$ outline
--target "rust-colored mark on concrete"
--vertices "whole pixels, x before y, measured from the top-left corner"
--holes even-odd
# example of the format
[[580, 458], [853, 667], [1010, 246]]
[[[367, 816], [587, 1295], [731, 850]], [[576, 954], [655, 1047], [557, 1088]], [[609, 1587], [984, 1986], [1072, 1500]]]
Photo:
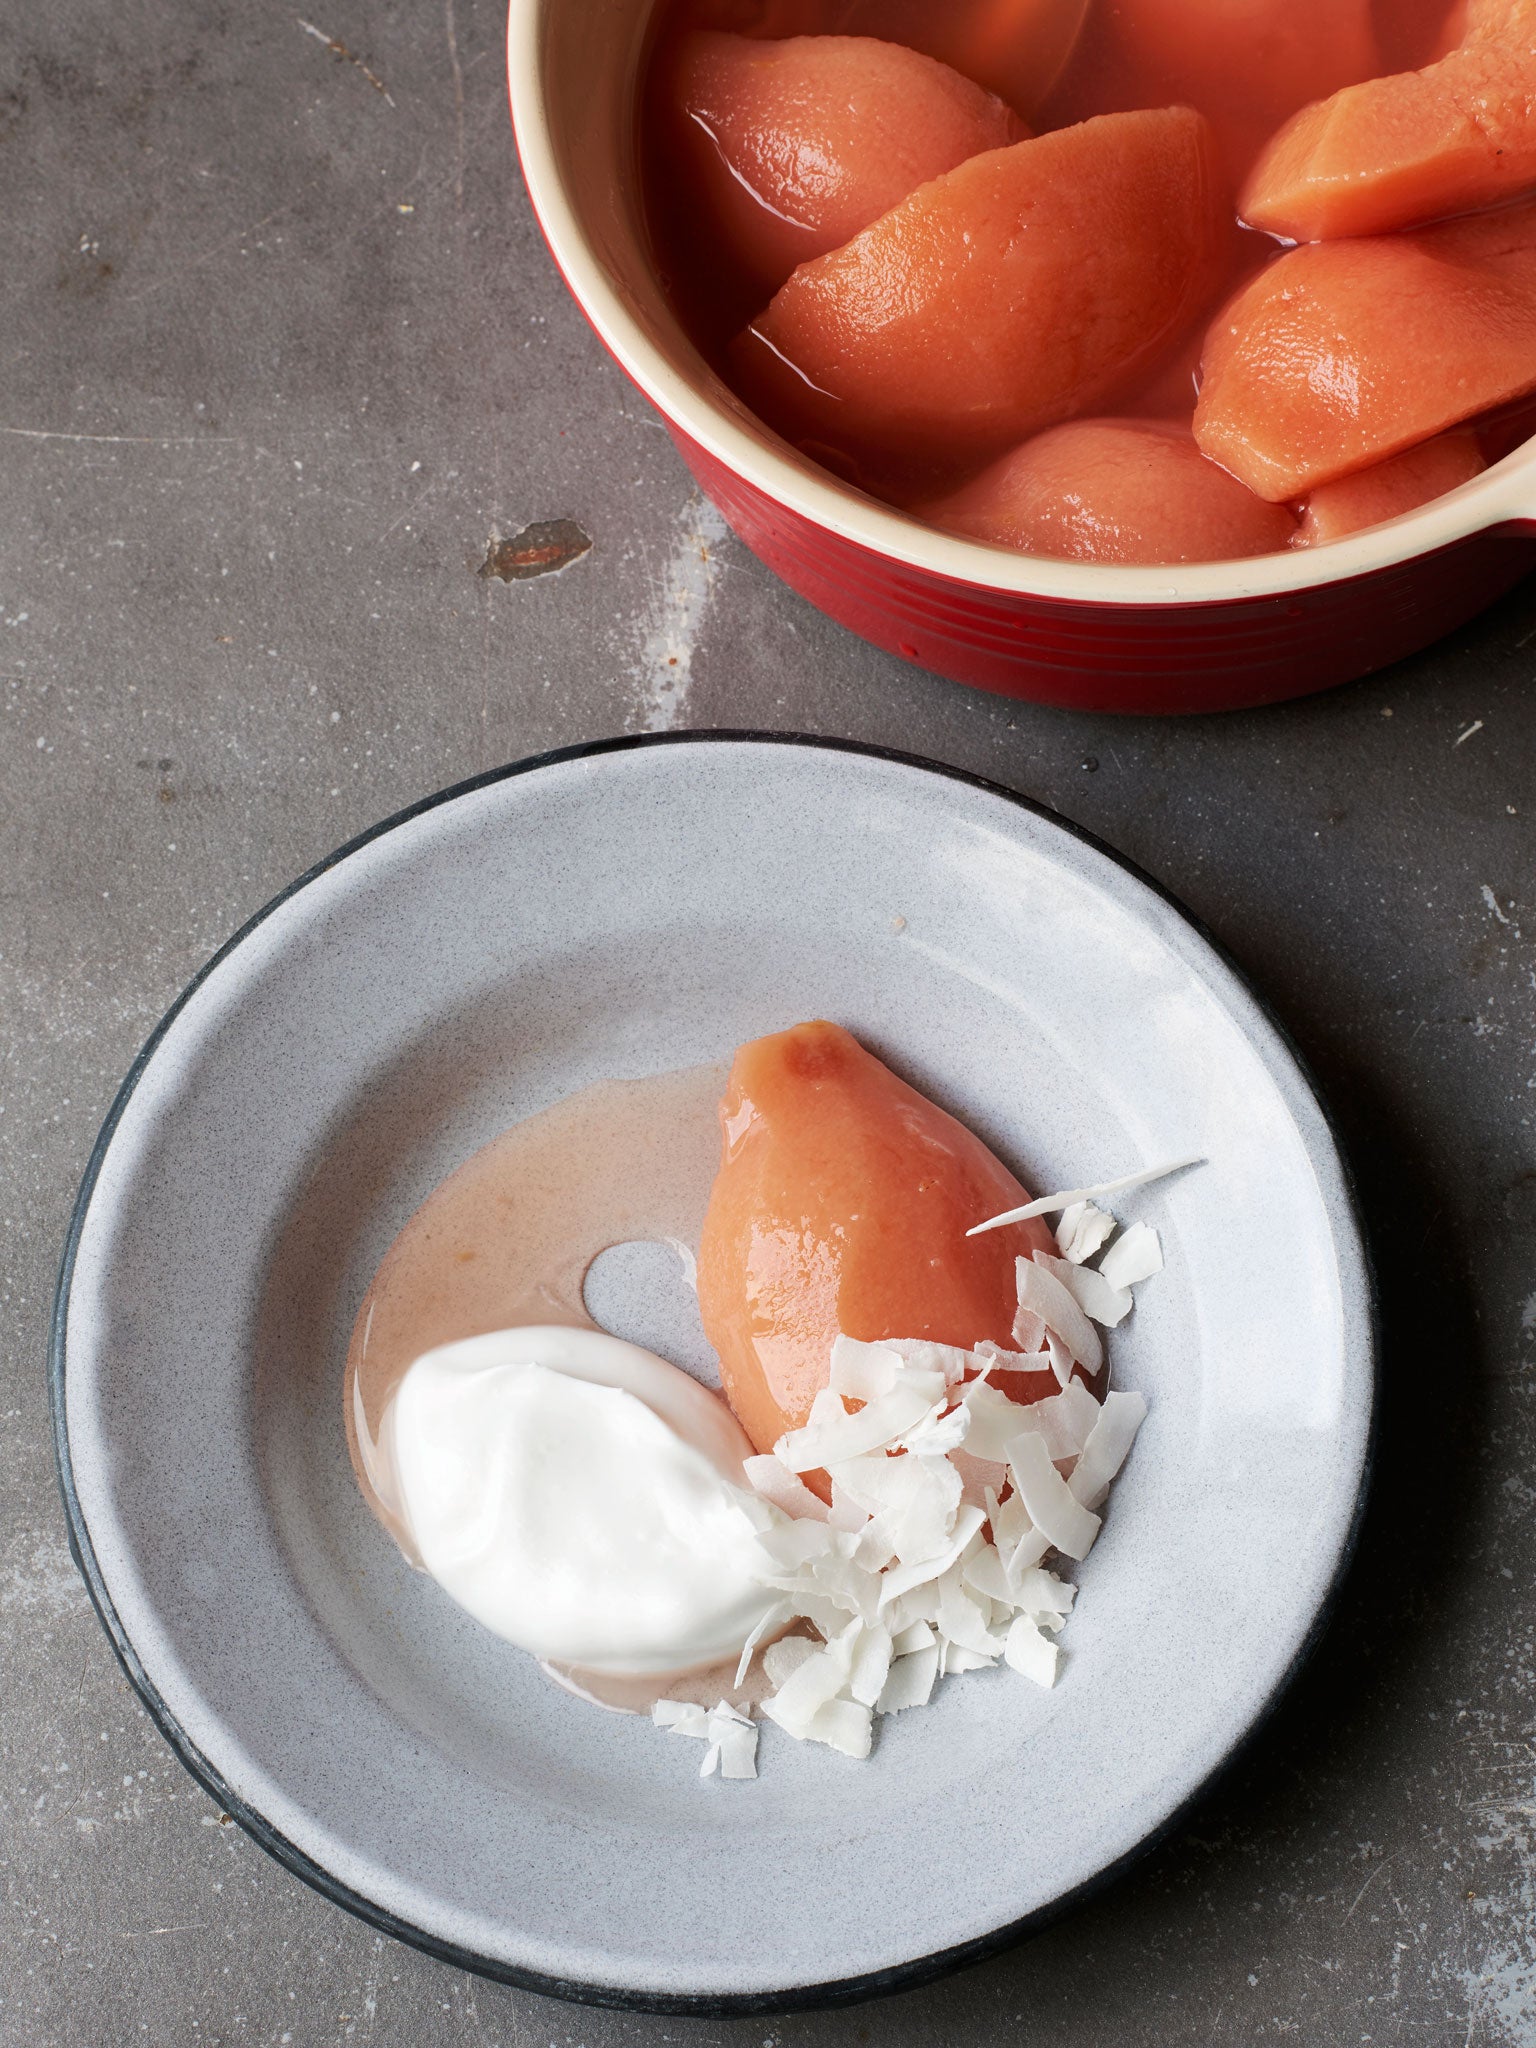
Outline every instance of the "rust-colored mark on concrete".
[[491, 538], [479, 574], [483, 577], [494, 577], [506, 582], [526, 580], [560, 571], [587, 554], [594, 544], [584, 530], [569, 518], [532, 523], [508, 539]]

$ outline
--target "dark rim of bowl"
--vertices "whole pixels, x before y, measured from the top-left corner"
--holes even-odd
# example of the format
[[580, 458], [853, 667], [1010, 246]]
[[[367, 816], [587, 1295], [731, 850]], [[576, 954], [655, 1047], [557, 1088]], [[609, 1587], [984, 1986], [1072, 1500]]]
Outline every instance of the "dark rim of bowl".
[[[1177, 1831], [1250, 1750], [1326, 1631], [1358, 1542], [1376, 1457], [1380, 1401], [1380, 1318], [1377, 1280], [1354, 1177], [1333, 1116], [1291, 1034], [1226, 950], [1178, 898], [1125, 856], [1050, 807], [967, 771], [881, 746], [811, 735], [724, 728], [599, 740], [553, 749], [466, 779], [408, 806], [361, 833], [305, 871], [244, 923], [207, 961], [163, 1016], [130, 1067], [96, 1139], [72, 1212], [52, 1311], [48, 1370], [55, 1457], [71, 1552], [119, 1662], [156, 1726], [199, 1785], [271, 1856], [310, 1887], [380, 1931], [455, 1968], [555, 1998], [634, 2012], [720, 2018], [767, 2015], [856, 2004], [921, 1986], [1018, 1943], [1106, 1890]], [[1319, 1110], [1339, 1160], [1346, 1206], [1360, 1247], [1369, 1334], [1370, 1416], [1353, 1512], [1327, 1589], [1297, 1654], [1242, 1733], [1193, 1793], [1138, 1843], [1079, 1885], [985, 1935], [878, 1971], [775, 1992], [671, 1994], [585, 1983], [507, 1964], [440, 1939], [356, 1893], [301, 1850], [236, 1794], [183, 1730], [145, 1670], [107, 1592], [75, 1487], [65, 1402], [67, 1311], [77, 1251], [89, 1203], [119, 1121], [150, 1060], [191, 996], [274, 911], [367, 845], [444, 804], [484, 788], [561, 763], [660, 745], [765, 744], [863, 756], [942, 777], [1003, 800], [1047, 822], [1114, 863], [1170, 906], [1215, 954], [1255, 1004], [1287, 1053]]]

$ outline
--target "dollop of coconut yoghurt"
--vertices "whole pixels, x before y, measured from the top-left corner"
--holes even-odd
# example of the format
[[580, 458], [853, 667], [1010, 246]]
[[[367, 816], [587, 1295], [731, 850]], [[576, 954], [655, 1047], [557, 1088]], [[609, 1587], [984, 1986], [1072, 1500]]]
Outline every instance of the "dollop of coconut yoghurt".
[[676, 1367], [638, 1347], [593, 1329], [533, 1325], [465, 1339], [424, 1353], [405, 1373], [389, 1411], [384, 1435], [401, 1506], [423, 1564], [456, 1602], [492, 1631], [543, 1660], [616, 1676], [674, 1676], [737, 1657], [775, 1598], [760, 1582], [765, 1563], [754, 1533], [759, 1519], [741, 1467], [753, 1448], [723, 1402]]

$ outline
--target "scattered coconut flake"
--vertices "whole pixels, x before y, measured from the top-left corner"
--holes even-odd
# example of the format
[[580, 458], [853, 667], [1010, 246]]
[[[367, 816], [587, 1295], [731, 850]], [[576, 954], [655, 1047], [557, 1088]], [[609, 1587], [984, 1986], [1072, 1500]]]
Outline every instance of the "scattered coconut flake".
[[1024, 1410], [1020, 1427], [1034, 1429], [1045, 1438], [1053, 1462], [1059, 1464], [1076, 1459], [1099, 1417], [1099, 1403], [1078, 1378], [1069, 1377], [1061, 1392], [1038, 1401]]
[[1021, 1572], [1014, 1583], [1012, 1597], [1017, 1606], [1040, 1626], [1059, 1629], [1073, 1608], [1077, 1588], [1040, 1567], [1032, 1567]]
[[853, 1701], [835, 1698], [820, 1709], [805, 1731], [805, 1739], [822, 1743], [856, 1760], [868, 1758], [872, 1744], [872, 1711], [870, 1707]]
[[877, 1702], [876, 1712], [885, 1715], [928, 1704], [939, 1673], [940, 1646], [930, 1630], [930, 1642], [912, 1653], [904, 1655], [893, 1662], [885, 1685]]
[[1000, 1654], [1003, 1648], [1003, 1638], [993, 1636], [990, 1625], [990, 1601], [985, 1612], [966, 1588], [963, 1581], [965, 1565], [963, 1560], [958, 1562], [938, 1580], [937, 1628], [940, 1634], [951, 1643], [990, 1657]]
[[833, 1499], [827, 1519], [829, 1526], [840, 1533], [858, 1535], [864, 1531], [870, 1519], [870, 1513], [848, 1494], [846, 1487], [841, 1487], [833, 1477]]
[[707, 1724], [710, 1745], [700, 1772], [701, 1777], [711, 1775], [717, 1764], [722, 1778], [730, 1780], [756, 1779], [757, 1773], [755, 1761], [758, 1735], [756, 1724], [722, 1700], [709, 1714]]
[[998, 1215], [970, 1228], [966, 1235], [973, 1236], [1008, 1225], [1065, 1210], [1076, 1203], [1113, 1195], [1154, 1181], [1191, 1166], [1204, 1163], [1200, 1156], [1191, 1156], [1095, 1185], [1061, 1192], [1036, 1199], [1018, 1208]]
[[888, 1446], [914, 1427], [943, 1401], [946, 1390], [942, 1374], [906, 1373], [890, 1390], [855, 1413], [847, 1413], [836, 1395], [836, 1414], [829, 1407], [818, 1415], [814, 1404], [811, 1420], [802, 1428], [786, 1433], [774, 1445], [774, 1455], [793, 1473], [817, 1470]]
[[961, 1479], [961, 1498], [968, 1504], [983, 1506], [988, 1488], [999, 1493], [1006, 1482], [1006, 1468], [1002, 1459], [983, 1458], [973, 1455], [967, 1446], [950, 1453], [948, 1462]]
[[1049, 1546], [1078, 1561], [1087, 1556], [1101, 1525], [1099, 1517], [1087, 1509], [1056, 1470], [1043, 1436], [1027, 1430], [1010, 1444], [1008, 1462], [1017, 1492], [1034, 1527], [1045, 1537]]
[[970, 1414], [971, 1420], [964, 1446], [968, 1455], [992, 1462], [1005, 1462], [1007, 1443], [1029, 1424], [1035, 1408], [1014, 1401], [987, 1381], [976, 1381], [963, 1390], [960, 1403]]
[[1081, 1264], [1100, 1250], [1114, 1233], [1117, 1226], [1114, 1218], [1087, 1201], [1077, 1201], [1064, 1210], [1055, 1228], [1055, 1235], [1061, 1256], [1074, 1264]]
[[1015, 1315], [1011, 1333], [1022, 1354], [1032, 1356], [1043, 1352], [1047, 1339], [1047, 1328], [1042, 1316], [1024, 1306], [1022, 1300]]
[[937, 1640], [934, 1630], [928, 1622], [919, 1620], [914, 1622], [892, 1638], [892, 1658], [907, 1656], [919, 1650], [933, 1646]]
[[1085, 1444], [1069, 1483], [1071, 1492], [1086, 1508], [1092, 1509], [1102, 1501], [1127, 1456], [1147, 1412], [1144, 1397], [1132, 1392], [1108, 1392], [1098, 1419]]
[[889, 1393], [895, 1384], [903, 1362], [902, 1353], [893, 1345], [867, 1343], [839, 1334], [833, 1343], [829, 1384], [832, 1391], [843, 1398], [867, 1403]]
[[889, 1339], [888, 1348], [898, 1353], [907, 1365], [917, 1369], [942, 1371], [949, 1386], [959, 1385], [974, 1367], [974, 1355], [962, 1347], [936, 1343], [929, 1340]]
[[1071, 1294], [1085, 1314], [1104, 1327], [1117, 1327], [1134, 1303], [1130, 1290], [1113, 1287], [1098, 1269], [1037, 1253], [1035, 1262], [1053, 1274]]
[[838, 1533], [826, 1522], [807, 1517], [780, 1523], [769, 1531], [760, 1533], [757, 1539], [759, 1547], [769, 1560], [783, 1571], [794, 1572], [817, 1557], [838, 1553]]
[[1060, 1655], [1058, 1647], [1026, 1616], [1021, 1615], [1010, 1627], [1004, 1652], [1005, 1661], [1013, 1669], [1043, 1687], [1050, 1688], [1055, 1684]]
[[751, 1486], [758, 1495], [791, 1517], [826, 1521], [828, 1514], [827, 1505], [793, 1473], [771, 1454], [761, 1454], [743, 1460], [743, 1469]]
[[797, 1739], [805, 1739], [816, 1714], [844, 1688], [850, 1673], [856, 1634], [863, 1625], [858, 1619], [805, 1659], [764, 1705], [762, 1710]]
[[763, 1652], [762, 1663], [765, 1675], [776, 1690], [780, 1689], [791, 1675], [811, 1656], [816, 1653], [817, 1647], [810, 1638], [796, 1635], [784, 1637], [769, 1645]]
[[937, 1598], [934, 1583], [926, 1582], [892, 1598], [880, 1611], [882, 1619], [894, 1636], [919, 1622], [931, 1624], [936, 1618]]
[[987, 1544], [977, 1549], [964, 1564], [963, 1575], [966, 1585], [990, 1599], [1012, 1605], [1017, 1604], [1004, 1564], [995, 1544]]
[[847, 1690], [854, 1701], [871, 1708], [876, 1704], [885, 1685], [893, 1655], [893, 1640], [887, 1628], [876, 1624], [865, 1628], [855, 1646], [851, 1662]]
[[962, 1644], [947, 1642], [942, 1660], [945, 1675], [959, 1675], [975, 1670], [994, 1667], [997, 1654], [990, 1655], [979, 1653]]
[[742, 1687], [758, 1646], [765, 1638], [786, 1625], [793, 1617], [793, 1608], [787, 1600], [780, 1600], [769, 1607], [747, 1638], [742, 1650], [733, 1684], [738, 1688]]
[[960, 1508], [956, 1516], [953, 1535], [947, 1548], [935, 1557], [893, 1566], [884, 1574], [880, 1600], [882, 1610], [899, 1595], [938, 1578], [957, 1561], [973, 1537], [982, 1527], [985, 1517], [981, 1509], [967, 1505]]
[[1098, 1270], [1113, 1287], [1129, 1288], [1150, 1278], [1162, 1271], [1164, 1262], [1159, 1234], [1143, 1221], [1129, 1227], [1110, 1248], [1099, 1262]]
[[1092, 1374], [1103, 1368], [1103, 1350], [1098, 1334], [1068, 1287], [1040, 1261], [1020, 1256], [1016, 1264], [1020, 1308], [1038, 1316], [1051, 1335], [1058, 1339], [1075, 1362], [1080, 1363]]
[[872, 1574], [883, 1572], [896, 1558], [898, 1553], [892, 1534], [892, 1519], [888, 1513], [870, 1518], [861, 1532], [853, 1553], [852, 1562], [862, 1571]]
[[[757, 1656], [774, 1691], [761, 1710], [795, 1740], [819, 1742], [857, 1759], [870, 1754], [872, 1719], [928, 1702], [938, 1679], [1005, 1663], [1037, 1684], [1051, 1686], [1059, 1671], [1058, 1637], [1073, 1609], [1077, 1588], [1045, 1566], [1052, 1553], [1082, 1559], [1100, 1531], [1098, 1508], [1130, 1449], [1147, 1408], [1139, 1395], [1110, 1392], [1100, 1404], [1075, 1372], [1101, 1370], [1104, 1351], [1094, 1323], [1113, 1328], [1132, 1307], [1131, 1287], [1163, 1268], [1158, 1233], [1139, 1223], [1115, 1238], [1115, 1221], [1090, 1200], [1177, 1170], [1169, 1167], [1031, 1204], [1022, 1216], [1058, 1210], [1057, 1252], [1016, 1260], [1018, 1300], [1013, 1353], [985, 1340], [970, 1350], [911, 1338], [869, 1344], [839, 1337], [833, 1351], [830, 1384], [817, 1395], [804, 1426], [781, 1437], [772, 1456], [747, 1459], [742, 1507], [762, 1548], [761, 1584], [776, 1594], [743, 1649], [737, 1683]], [[653, 1711], [658, 1726], [706, 1742], [703, 1776], [755, 1777], [758, 1725], [723, 1700], [714, 1708], [668, 1700]], [[994, 1371], [1037, 1375], [1049, 1369], [1061, 1390], [1035, 1402], [1015, 1402], [988, 1378]], [[831, 1479], [830, 1508], [798, 1475], [818, 1469]]]
[[700, 1739], [708, 1739], [709, 1735], [707, 1711], [701, 1704], [664, 1699], [656, 1701], [652, 1708], [652, 1720], [655, 1725], [677, 1735]]
[[933, 1411], [915, 1428], [897, 1440], [893, 1448], [918, 1453], [930, 1457], [946, 1457], [964, 1444], [971, 1421], [971, 1411], [962, 1403], [957, 1403], [945, 1412]]

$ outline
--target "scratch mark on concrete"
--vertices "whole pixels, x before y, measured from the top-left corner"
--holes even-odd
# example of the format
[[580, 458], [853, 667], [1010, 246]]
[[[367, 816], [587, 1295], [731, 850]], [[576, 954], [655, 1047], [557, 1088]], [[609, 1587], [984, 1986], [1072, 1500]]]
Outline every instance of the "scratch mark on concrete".
[[162, 436], [95, 434], [36, 429], [0, 425], [0, 434], [29, 439], [70, 443], [167, 447], [173, 446], [244, 445], [239, 437], [202, 435], [184, 436]]
[[685, 724], [688, 712], [692, 660], [719, 576], [718, 548], [729, 532], [723, 517], [701, 493], [694, 492], [682, 509], [660, 583], [645, 620], [639, 658], [630, 671], [638, 687], [634, 717], [638, 729], [647, 732], [671, 731]]
[[1484, 720], [1478, 719], [1463, 730], [1453, 744], [1453, 749], [1459, 747], [1484, 728]]
[[322, 42], [338, 59], [347, 61], [359, 70], [368, 83], [377, 91], [392, 108], [396, 105], [384, 82], [343, 42], [303, 18], [297, 17], [298, 24], [304, 32]]
[[454, 192], [456, 209], [462, 212], [464, 193], [465, 148], [465, 106], [463, 76], [457, 45], [454, 0], [445, 0], [445, 26], [454, 92], [455, 146]]
[[1492, 887], [1486, 883], [1481, 886], [1481, 895], [1487, 907], [1501, 925], [1510, 926], [1511, 920], [1501, 907]]
[[1354, 1900], [1342, 1917], [1340, 1924], [1341, 1926], [1347, 1923], [1361, 1902], [1366, 1892], [1391, 1865], [1387, 1862], [1383, 1862], [1374, 1870], [1367, 1877], [1357, 1893]]

